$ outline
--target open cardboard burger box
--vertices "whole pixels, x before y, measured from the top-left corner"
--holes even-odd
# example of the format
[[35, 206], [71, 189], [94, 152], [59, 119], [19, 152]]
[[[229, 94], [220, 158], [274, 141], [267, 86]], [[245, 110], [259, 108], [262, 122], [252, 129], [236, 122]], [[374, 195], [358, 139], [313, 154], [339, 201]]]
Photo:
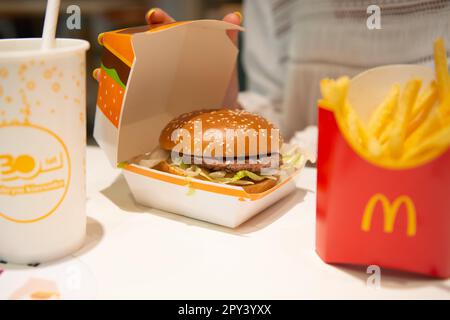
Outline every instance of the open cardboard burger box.
[[[102, 33], [99, 37], [99, 41], [104, 47], [97, 102], [94, 137], [107, 155], [112, 165], [116, 166], [142, 154], [152, 151], [159, 145], [159, 135], [168, 122], [181, 114], [202, 109], [214, 109], [223, 107], [223, 101], [235, 66], [238, 50], [228, 37], [226, 30], [238, 30], [243, 31], [241, 27], [221, 21], [208, 20], [175, 23], [159, 27], [140, 27]], [[285, 179], [272, 189], [260, 194], [247, 194], [241, 187], [225, 185], [194, 179], [187, 182], [186, 178], [132, 164], [121, 165], [128, 184], [135, 199], [140, 204], [229, 227], [234, 228], [296, 189], [292, 176]]]
[[[386, 163], [377, 163], [366, 158], [353, 148], [335, 113], [323, 106], [319, 106], [319, 132], [317, 198], [317, 227], [316, 240], [317, 252], [324, 261], [328, 263], [371, 265], [413, 272], [435, 277], [446, 278], [450, 277], [450, 198], [448, 192], [450, 185], [450, 149], [444, 149], [424, 159], [413, 159], [414, 163], [399, 164], [395, 167]], [[425, 66], [405, 65], [382, 66], [367, 71], [351, 79], [348, 96], [348, 100], [363, 121], [367, 121], [370, 114], [378, 106], [394, 83], [404, 84], [413, 77], [422, 79], [424, 89], [434, 77], [434, 70]]]

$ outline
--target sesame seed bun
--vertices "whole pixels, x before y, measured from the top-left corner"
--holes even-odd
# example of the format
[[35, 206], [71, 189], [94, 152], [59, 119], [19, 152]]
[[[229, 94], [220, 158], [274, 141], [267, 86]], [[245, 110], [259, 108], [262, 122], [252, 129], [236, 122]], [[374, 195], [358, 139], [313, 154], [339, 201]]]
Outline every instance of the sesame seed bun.
[[[191, 151], [190, 155], [203, 156], [205, 151], [209, 152], [212, 157], [217, 157], [221, 154], [217, 150], [214, 138], [205, 136], [209, 129], [216, 130], [216, 133], [221, 133], [221, 139], [218, 140], [219, 145], [222, 146], [222, 156], [225, 157], [231, 153], [234, 157], [249, 157], [267, 154], [278, 153], [283, 141], [278, 130], [273, 132], [274, 125], [264, 118], [258, 115], [243, 110], [231, 109], [218, 109], [214, 110], [203, 110], [183, 114], [169, 122], [161, 133], [159, 141], [161, 148], [170, 151], [184, 139], [178, 134], [183, 133], [179, 131], [173, 133], [178, 129], [185, 129], [181, 131], [189, 133], [191, 140]], [[197, 121], [201, 121], [201, 144], [200, 144], [194, 130]], [[226, 139], [226, 129], [233, 129], [235, 134]], [[271, 141], [273, 133], [277, 135], [273, 139], [278, 142], [278, 146]], [[238, 141], [242, 144], [245, 140], [245, 148], [238, 148]], [[250, 147], [250, 135], [254, 139], [253, 148]], [[172, 140], [172, 134], [174, 134], [175, 141]], [[202, 149], [197, 148], [201, 145]]]

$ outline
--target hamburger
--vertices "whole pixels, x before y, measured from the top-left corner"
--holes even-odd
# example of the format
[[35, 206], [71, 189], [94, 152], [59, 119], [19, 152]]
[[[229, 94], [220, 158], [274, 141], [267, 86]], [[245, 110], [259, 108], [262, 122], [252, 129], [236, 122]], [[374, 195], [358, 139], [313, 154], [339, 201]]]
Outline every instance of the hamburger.
[[294, 170], [302, 165], [303, 158], [298, 148], [288, 148], [276, 127], [262, 116], [242, 110], [224, 109], [203, 110], [182, 114], [168, 123], [162, 130], [159, 140], [159, 147], [152, 152], [133, 159], [133, 163], [138, 165], [191, 179], [199, 179], [221, 184], [231, 185], [241, 187], [248, 193], [260, 193], [268, 190], [277, 185], [287, 171]]

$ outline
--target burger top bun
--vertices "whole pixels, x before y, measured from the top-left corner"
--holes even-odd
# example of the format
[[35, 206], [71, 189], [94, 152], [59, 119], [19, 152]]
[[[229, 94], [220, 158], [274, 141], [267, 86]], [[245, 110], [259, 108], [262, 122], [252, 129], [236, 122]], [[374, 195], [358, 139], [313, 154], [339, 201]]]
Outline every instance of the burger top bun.
[[[168, 123], [161, 133], [159, 141], [161, 148], [170, 151], [174, 151], [196, 156], [210, 156], [218, 158], [222, 158], [227, 156], [242, 157], [246, 157], [262, 155], [274, 153], [279, 153], [282, 143], [282, 139], [278, 130], [272, 131], [272, 129], [276, 129], [274, 125], [261, 116], [243, 110], [233, 109], [217, 109], [215, 110], [203, 110], [182, 114]], [[187, 146], [189, 150], [179, 150], [183, 146]], [[272, 139], [279, 143], [272, 146]], [[238, 141], [245, 146], [238, 148]], [[222, 154], [220, 154], [220, 146], [222, 149]], [[183, 140], [187, 137], [186, 144]], [[196, 130], [197, 136], [193, 135]], [[201, 150], [198, 146], [202, 146]]]

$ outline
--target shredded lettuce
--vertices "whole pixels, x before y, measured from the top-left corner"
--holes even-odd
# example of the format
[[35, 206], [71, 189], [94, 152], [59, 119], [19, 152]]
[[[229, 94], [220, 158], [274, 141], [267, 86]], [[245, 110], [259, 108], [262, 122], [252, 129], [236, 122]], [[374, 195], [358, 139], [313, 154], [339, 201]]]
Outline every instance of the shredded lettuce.
[[[227, 172], [223, 171], [216, 171], [210, 172], [195, 165], [189, 165], [182, 162], [181, 158], [176, 158], [172, 163], [172, 165], [176, 166], [181, 169], [182, 169], [184, 174], [189, 177], [202, 177], [209, 181], [219, 183], [225, 184], [244, 185], [251, 185], [255, 182], [261, 181], [265, 179], [269, 179], [276, 180], [277, 178], [273, 176], [267, 176], [259, 175], [250, 171], [246, 170], [242, 170], [236, 173], [235, 173], [233, 177], [226, 177]], [[248, 178], [252, 181], [242, 179]]]
[[[260, 173], [256, 173], [246, 170], [239, 171], [234, 174], [226, 171], [212, 171], [195, 164], [188, 164], [183, 162], [183, 157], [171, 157], [169, 152], [158, 147], [150, 153], [135, 158], [129, 163], [134, 163], [145, 167], [152, 168], [164, 161], [168, 161], [180, 175], [184, 175], [188, 186], [187, 196], [193, 196], [195, 193], [195, 189], [191, 187], [191, 182], [193, 178], [202, 178], [211, 182], [229, 185], [241, 186], [252, 185], [263, 180], [268, 179], [275, 180], [284, 179], [294, 172], [302, 168], [305, 164], [308, 158], [296, 144], [283, 144], [280, 151], [282, 161], [282, 165], [278, 168], [262, 168]], [[128, 164], [128, 162], [123, 162], [118, 164], [118, 168], [122, 168]]]
[[196, 189], [195, 191], [195, 189], [189, 186], [188, 185], [188, 190], [186, 194], [188, 196], [194, 196], [195, 194]]
[[186, 183], [187, 181], [186, 187], [187, 185], [188, 190], [186, 194], [186, 196], [194, 196], [196, 191], [196, 189], [192, 187], [191, 183], [192, 181], [192, 177], [190, 176], [186, 176], [185, 179]]
[[125, 162], [121, 162], [117, 164], [117, 168], [121, 169], [125, 168], [128, 164], [128, 162], [124, 161]]
[[216, 172], [211, 172], [209, 175], [209, 177], [213, 179], [217, 179], [224, 178], [226, 175], [227, 174], [226, 171], [214, 171]]
[[182, 169], [188, 169], [189, 167], [189, 165], [182, 162], [182, 161], [179, 163], [179, 167]]
[[[225, 171], [210, 171], [197, 165], [184, 163], [182, 157], [178, 157], [171, 159], [171, 165], [175, 166], [181, 173], [185, 175], [187, 179], [198, 177], [204, 178], [208, 181], [217, 183], [237, 185], [251, 185], [266, 179], [277, 180], [283, 175], [301, 168], [304, 164], [304, 157], [301, 151], [296, 145], [284, 144], [280, 151], [283, 163], [280, 168], [263, 168], [259, 174], [246, 170], [237, 171], [234, 175]], [[152, 168], [161, 162], [170, 159], [170, 153], [157, 147], [152, 153], [139, 157], [138, 164], [147, 167]]]
[[240, 170], [242, 171], [237, 172], [232, 179], [234, 181], [238, 181], [246, 177], [250, 178], [251, 180], [259, 182], [265, 179], [265, 177], [260, 176], [250, 171], [244, 170]]
[[183, 164], [182, 159], [181, 157], [172, 157], [172, 164], [176, 166], [181, 166]]
[[283, 159], [283, 164], [291, 165], [295, 166], [299, 164], [300, 163], [302, 159], [302, 155], [300, 153], [296, 153], [296, 154], [291, 155], [284, 158]]
[[249, 185], [253, 185], [254, 183], [254, 182], [246, 180], [236, 180], [238, 181], [227, 182], [223, 182], [221, 183], [227, 184], [238, 185], [242, 186]]
[[215, 180], [215, 179], [210, 176], [211, 175], [206, 172], [204, 171], [206, 170], [200, 170], [202, 171], [198, 174], [201, 176], [212, 182], [216, 181]]
[[201, 169], [196, 166], [192, 166], [185, 169], [183, 169], [180, 165], [180, 168], [184, 170], [187, 176], [192, 177], [194, 177], [200, 175], [201, 171]]
[[[226, 184], [243, 185], [251, 185], [255, 183], [253, 182], [258, 182], [267, 179], [277, 180], [277, 178], [273, 176], [262, 176], [247, 170], [242, 170], [238, 172], [232, 177], [230, 178], [220, 178], [216, 179], [217, 181], [218, 182]], [[252, 180], [252, 181], [247, 180], [243, 180], [244, 178], [248, 178]]]
[[297, 169], [301, 168], [304, 164], [304, 157], [300, 149], [295, 145], [286, 145], [288, 144], [284, 145], [283, 144], [282, 157], [283, 164], [281, 168], [283, 170], [288, 170]]
[[[184, 171], [185, 175], [191, 178], [196, 177], [202, 177], [209, 181], [219, 183], [225, 184], [242, 185], [251, 185], [257, 182], [267, 179], [277, 180], [276, 176], [262, 176], [247, 170], [242, 170], [236, 173], [231, 177], [226, 177], [227, 173], [223, 171], [210, 172], [195, 165], [188, 166], [186, 169], [182, 169], [180, 165], [177, 166]], [[251, 179], [247, 181], [245, 178]]]
[[154, 149], [151, 153], [141, 156], [134, 160], [140, 165], [143, 166], [150, 168], [154, 167], [160, 163], [168, 159], [169, 155], [167, 151], [162, 149], [158, 147]]

